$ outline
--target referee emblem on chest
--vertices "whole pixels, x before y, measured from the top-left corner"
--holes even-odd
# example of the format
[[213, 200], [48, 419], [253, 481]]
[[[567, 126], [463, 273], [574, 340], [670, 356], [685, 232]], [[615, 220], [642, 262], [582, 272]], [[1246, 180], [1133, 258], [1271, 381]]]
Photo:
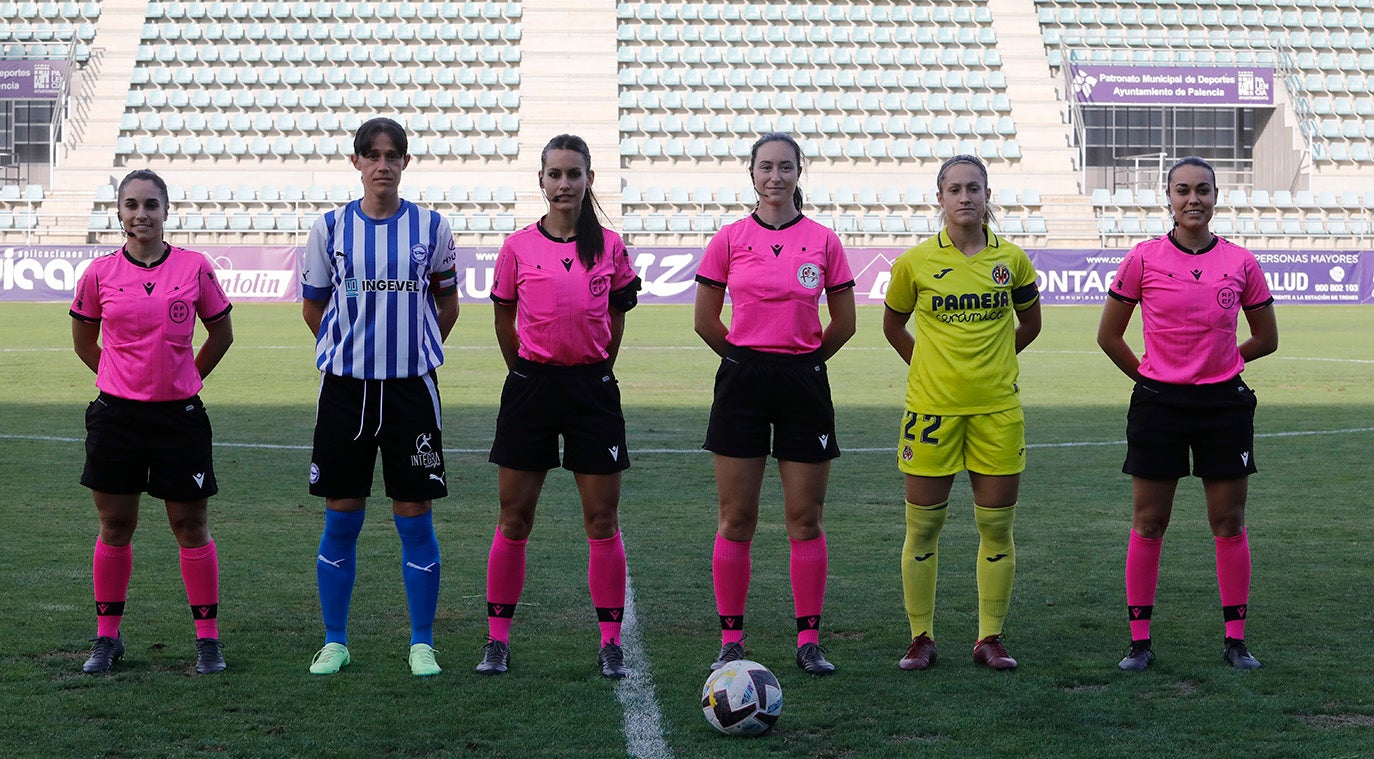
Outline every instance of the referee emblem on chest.
[[593, 297], [600, 297], [607, 292], [609, 285], [609, 279], [605, 276], [598, 276], [591, 279], [589, 283], [589, 288], [590, 292]]
[[820, 283], [820, 271], [818, 266], [813, 263], [805, 263], [797, 270], [797, 277], [800, 284], [807, 289], [814, 289], [818, 287]]

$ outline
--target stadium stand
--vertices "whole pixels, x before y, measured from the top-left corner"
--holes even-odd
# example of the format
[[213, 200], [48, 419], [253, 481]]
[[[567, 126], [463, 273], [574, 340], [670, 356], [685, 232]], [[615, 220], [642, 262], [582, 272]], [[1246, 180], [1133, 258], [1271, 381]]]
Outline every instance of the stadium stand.
[[[794, 134], [806, 151], [808, 211], [862, 245], [901, 246], [930, 233], [935, 221], [934, 172], [953, 153], [975, 153], [988, 163], [1001, 229], [1027, 246], [1118, 247], [1162, 230], [1166, 216], [1158, 182], [1158, 157], [1096, 173], [1088, 170], [1066, 72], [1075, 64], [1273, 67], [1275, 104], [1259, 115], [1273, 130], [1241, 161], [1217, 214], [1217, 228], [1255, 247], [1290, 245], [1315, 238], [1332, 248], [1358, 248], [1369, 243], [1374, 161], [1374, 11], [1367, 0], [1286, 0], [1230, 6], [1191, 0], [1166, 4], [1136, 0], [893, 3], [885, 0], [823, 0], [807, 3], [729, 1], [589, 2], [149, 2], [0, 3], [0, 55], [24, 57], [62, 53], [73, 61], [73, 89], [55, 165], [18, 179], [0, 178], [0, 239], [115, 242], [113, 183], [134, 167], [153, 167], [174, 183], [175, 228], [208, 243], [299, 242], [316, 215], [355, 194], [356, 176], [346, 161], [357, 124], [374, 113], [398, 118], [412, 135], [406, 195], [445, 213], [465, 244], [490, 245], [543, 208], [533, 177], [544, 141], [560, 131], [578, 131], [594, 145], [599, 195], [612, 223], [636, 245], [695, 245], [747, 209], [751, 193], [743, 167], [754, 138], [773, 129]], [[1293, 166], [1281, 178], [1244, 168], [1257, 163]]]
[[[1067, 0], [1036, 0], [1037, 16], [1045, 40], [1053, 74], [1062, 77], [1065, 66], [1076, 62], [1170, 65], [1273, 66], [1280, 81], [1276, 111], [1293, 121], [1301, 168], [1287, 186], [1256, 187], [1247, 195], [1244, 188], [1230, 193], [1216, 220], [1219, 232], [1280, 245], [1316, 238], [1325, 246], [1357, 245], [1367, 233], [1369, 209], [1357, 193], [1374, 164], [1374, 129], [1368, 128], [1374, 105], [1368, 86], [1374, 81], [1374, 54], [1369, 54], [1369, 24], [1374, 21], [1374, 8], [1349, 0], [1279, 0], [1265, 8], [1251, 4], [1229, 7], [1190, 1], [1162, 6], [1150, 3], [1080, 3]], [[1143, 187], [1131, 198], [1108, 205], [1095, 202], [1104, 244], [1121, 244], [1134, 233], [1135, 222], [1156, 214], [1160, 204]]]

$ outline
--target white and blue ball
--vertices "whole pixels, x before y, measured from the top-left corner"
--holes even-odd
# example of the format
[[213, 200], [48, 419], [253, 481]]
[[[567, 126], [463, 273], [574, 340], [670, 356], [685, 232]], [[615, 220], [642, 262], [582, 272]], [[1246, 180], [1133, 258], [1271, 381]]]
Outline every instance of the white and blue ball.
[[714, 671], [706, 681], [702, 690], [702, 706], [706, 719], [711, 726], [723, 734], [739, 736], [755, 736], [768, 732], [779, 719], [783, 704], [782, 690], [776, 676], [764, 666], [752, 660], [738, 660], [729, 663]]

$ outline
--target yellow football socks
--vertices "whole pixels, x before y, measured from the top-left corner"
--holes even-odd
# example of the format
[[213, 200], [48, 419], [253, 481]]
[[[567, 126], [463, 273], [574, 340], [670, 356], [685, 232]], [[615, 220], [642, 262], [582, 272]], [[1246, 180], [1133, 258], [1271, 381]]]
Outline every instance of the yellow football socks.
[[1015, 548], [1013, 538], [1013, 525], [1015, 509], [1014, 505], [1002, 508], [974, 507], [975, 522], [980, 536], [976, 574], [979, 597], [979, 640], [1001, 633], [1011, 595], [1015, 571]]
[[905, 506], [906, 532], [901, 558], [901, 568], [905, 605], [914, 638], [924, 632], [933, 639], [933, 623], [938, 563], [938, 537], [946, 519], [948, 501], [937, 504], [926, 506], [907, 502]]

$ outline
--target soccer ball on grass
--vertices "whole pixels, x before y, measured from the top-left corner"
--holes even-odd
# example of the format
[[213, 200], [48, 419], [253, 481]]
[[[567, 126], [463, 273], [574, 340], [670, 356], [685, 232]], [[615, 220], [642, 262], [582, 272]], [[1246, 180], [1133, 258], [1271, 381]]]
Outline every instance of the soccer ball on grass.
[[702, 708], [708, 723], [719, 732], [729, 735], [744, 736], [760, 735], [770, 730], [780, 717], [783, 703], [781, 687], [775, 675], [757, 661], [737, 660], [723, 666], [708, 677], [702, 689]]

